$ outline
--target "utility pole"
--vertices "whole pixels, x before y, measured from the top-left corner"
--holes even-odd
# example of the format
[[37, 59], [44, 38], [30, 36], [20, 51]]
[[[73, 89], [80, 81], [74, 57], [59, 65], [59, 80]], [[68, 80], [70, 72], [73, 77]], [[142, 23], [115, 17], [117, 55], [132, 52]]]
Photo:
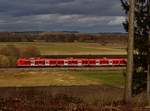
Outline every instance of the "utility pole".
[[133, 58], [134, 42], [134, 24], [135, 8], [135, 0], [128, 0], [129, 6], [129, 12], [128, 16], [129, 22], [128, 39], [128, 55], [127, 70], [126, 78], [125, 89], [125, 101], [128, 105], [129, 104], [132, 102], [132, 83], [133, 67]]

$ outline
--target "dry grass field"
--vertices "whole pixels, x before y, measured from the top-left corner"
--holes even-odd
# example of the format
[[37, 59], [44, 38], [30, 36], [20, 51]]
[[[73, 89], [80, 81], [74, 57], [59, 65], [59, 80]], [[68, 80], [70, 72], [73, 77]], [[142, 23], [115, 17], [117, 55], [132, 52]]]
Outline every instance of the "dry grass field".
[[89, 55], [126, 55], [126, 46], [124, 45], [102, 45], [98, 43], [54, 43], [38, 42], [12, 42], [14, 43], [10, 42], [3, 42], [1, 43], [0, 44], [0, 48], [5, 46], [6, 45], [14, 45], [22, 49], [28, 46], [29, 46], [33, 47], [32, 46], [36, 47], [40, 50], [42, 55], [83, 55], [81, 54], [86, 55], [87, 53], [87, 55], [91, 54]]
[[54, 69], [48, 70], [40, 70], [42, 71], [36, 70], [32, 71], [20, 70], [10, 70], [12, 69], [3, 71], [0, 72], [0, 87], [24, 87], [29, 86], [27, 87], [36, 86], [61, 86], [84, 85], [109, 85], [115, 87], [123, 87], [124, 81], [123, 75], [123, 71], [122, 70], [114, 71], [102, 71], [96, 70], [98, 71], [88, 70], [72, 70], [74, 71], [66, 70], [52, 70]]

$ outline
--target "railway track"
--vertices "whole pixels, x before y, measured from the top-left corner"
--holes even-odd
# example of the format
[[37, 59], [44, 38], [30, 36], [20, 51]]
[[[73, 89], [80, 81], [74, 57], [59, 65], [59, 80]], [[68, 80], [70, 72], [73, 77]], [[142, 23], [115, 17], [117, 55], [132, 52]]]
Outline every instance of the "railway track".
[[3, 71], [43, 71], [47, 70], [45, 71], [57, 70], [68, 71], [68, 70], [72, 71], [70, 70], [75, 71], [89, 70], [98, 71], [98, 70], [101, 71], [106, 71], [106, 70], [110, 71], [113, 70], [111, 71], [118, 70], [126, 70], [126, 67], [42, 67], [44, 68], [38, 67], [39, 68], [35, 67], [37, 68], [33, 67], [30, 67], [26, 68], [0, 68], [1, 73]]

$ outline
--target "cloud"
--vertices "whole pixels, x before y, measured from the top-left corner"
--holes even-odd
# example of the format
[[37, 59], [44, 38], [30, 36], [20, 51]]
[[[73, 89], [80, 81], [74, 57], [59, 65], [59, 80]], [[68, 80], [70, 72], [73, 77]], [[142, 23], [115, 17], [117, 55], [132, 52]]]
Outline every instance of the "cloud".
[[69, 15], [51, 14], [46, 14], [44, 15], [40, 15], [24, 16], [17, 18], [19, 17], [11, 17], [11, 19], [8, 18], [10, 17], [3, 17], [5, 18], [0, 21], [0, 28], [4, 28], [5, 27], [9, 29], [9, 30], [13, 30], [11, 28], [14, 27], [13, 29], [15, 31], [23, 29], [25, 30], [27, 27], [27, 30], [32, 29], [39, 30], [39, 28], [42, 30], [48, 30], [54, 28], [61, 30], [58, 28], [62, 27], [62, 30], [70, 30], [70, 28], [76, 28], [78, 27], [83, 30], [84, 28], [87, 29], [87, 28], [91, 29], [95, 27], [101, 27], [97, 30], [102, 29], [102, 27], [113, 27], [120, 26], [120, 25], [125, 19], [124, 17], [116, 16], [98, 16], [80, 15]]
[[123, 16], [97, 16], [81, 15], [69, 15], [53, 14], [45, 14], [41, 15], [36, 15], [28, 16], [24, 16], [17, 18], [19, 17], [11, 17], [11, 19], [7, 16], [1, 19], [0, 22], [1, 26], [2, 24], [6, 24], [5, 25], [14, 23], [15, 24], [24, 24], [24, 25], [29, 23], [42, 25], [43, 24], [52, 24], [56, 23], [59, 24], [63, 24], [67, 26], [78, 26], [82, 25], [87, 26], [106, 25], [120, 25], [124, 20], [125, 22], [125, 17]]
[[124, 21], [124, 14], [122, 10], [120, 0], [67, 0], [0, 0], [0, 31], [6, 30], [10, 31], [25, 30], [44, 30], [48, 31], [55, 30], [76, 30], [90, 32], [88, 31], [94, 32], [92, 31], [96, 32], [103, 31], [103, 29], [108, 28], [108, 31], [111, 31], [110, 27], [111, 29], [112, 27], [112, 31], [116, 30], [117, 31], [123, 31], [122, 27], [121, 26], [122, 21]]
[[108, 23], [108, 25], [119, 25], [123, 23], [124, 21], [125, 23], [126, 17], [122, 16], [116, 16], [116, 17], [111, 19]]
[[82, 0], [0, 0], [0, 12], [4, 13], [2, 14], [17, 16], [31, 15], [42, 14], [77, 14], [96, 15], [108, 16], [112, 15], [114, 16], [117, 15], [122, 15], [123, 13], [121, 7], [121, 5], [120, 0]]

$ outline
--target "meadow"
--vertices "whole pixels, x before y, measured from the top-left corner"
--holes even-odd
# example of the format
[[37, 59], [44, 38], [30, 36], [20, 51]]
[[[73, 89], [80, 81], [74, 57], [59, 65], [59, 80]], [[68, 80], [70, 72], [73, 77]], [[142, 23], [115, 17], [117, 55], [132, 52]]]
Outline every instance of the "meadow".
[[62, 70], [56, 69], [58, 70], [53, 69], [49, 70], [35, 70], [31, 71], [21, 70], [15, 70], [7, 69], [9, 70], [4, 70], [0, 72], [0, 87], [24, 87], [29, 86], [27, 87], [36, 86], [71, 86], [75, 85], [80, 86], [85, 85], [83, 86], [94, 85], [110, 85], [110, 86], [122, 88], [124, 84], [123, 70], [119, 70], [109, 71], [91, 70]]
[[7, 45], [14, 45], [20, 48], [21, 49], [25, 48], [25, 47], [29, 46], [33, 47], [31, 46], [37, 47], [40, 51], [42, 56], [43, 55], [126, 55], [126, 46], [124, 45], [114, 45], [108, 44], [110, 45], [104, 45], [97, 43], [55, 43], [39, 42], [1, 42], [0, 44], [0, 48], [1, 48]]

